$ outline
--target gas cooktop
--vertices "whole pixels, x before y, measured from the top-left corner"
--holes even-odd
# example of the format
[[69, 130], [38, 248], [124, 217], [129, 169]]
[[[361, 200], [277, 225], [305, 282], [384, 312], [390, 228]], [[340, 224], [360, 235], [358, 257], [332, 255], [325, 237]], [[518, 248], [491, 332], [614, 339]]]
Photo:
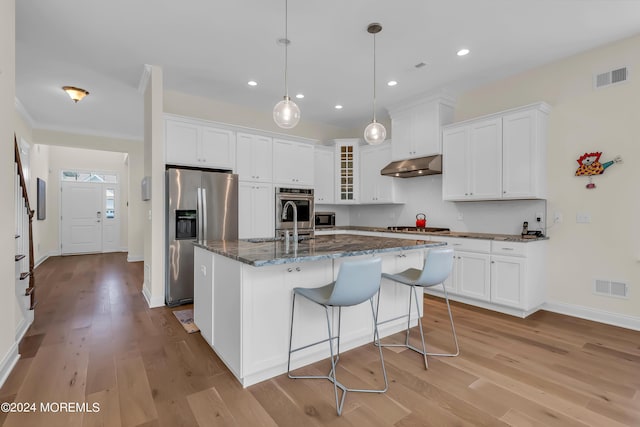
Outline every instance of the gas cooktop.
[[450, 228], [432, 227], [426, 227], [404, 226], [391, 226], [386, 228], [391, 231], [412, 232], [441, 232], [450, 231]]

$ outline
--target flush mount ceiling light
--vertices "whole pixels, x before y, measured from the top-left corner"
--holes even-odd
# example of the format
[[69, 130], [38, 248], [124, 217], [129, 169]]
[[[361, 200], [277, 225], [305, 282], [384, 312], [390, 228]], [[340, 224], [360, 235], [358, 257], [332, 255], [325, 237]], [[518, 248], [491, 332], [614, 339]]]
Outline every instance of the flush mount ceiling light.
[[470, 53], [469, 49], [463, 48], [464, 49], [460, 49], [457, 53], [458, 56], [464, 56]]
[[376, 107], [376, 46], [375, 44], [376, 34], [382, 30], [382, 26], [378, 23], [371, 23], [367, 28], [368, 33], [373, 34], [373, 118], [371, 123], [365, 128], [364, 135], [365, 140], [368, 144], [377, 145], [383, 142], [386, 138], [386, 129], [382, 124], [377, 122], [375, 113]]
[[284, 99], [276, 104], [273, 110], [273, 117], [276, 124], [281, 128], [290, 129], [295, 127], [298, 123], [300, 119], [300, 110], [296, 103], [291, 100], [288, 94], [287, 78], [288, 46], [291, 42], [288, 38], [288, 0], [285, 0], [285, 36], [283, 42], [285, 50], [285, 61], [284, 74], [285, 92]]
[[253, 80], [249, 80], [247, 84], [250, 86], [257, 86], [257, 82]]
[[69, 96], [72, 100], [76, 103], [83, 99], [83, 98], [89, 94], [89, 92], [88, 91], [84, 89], [71, 86], [63, 86], [62, 88]]

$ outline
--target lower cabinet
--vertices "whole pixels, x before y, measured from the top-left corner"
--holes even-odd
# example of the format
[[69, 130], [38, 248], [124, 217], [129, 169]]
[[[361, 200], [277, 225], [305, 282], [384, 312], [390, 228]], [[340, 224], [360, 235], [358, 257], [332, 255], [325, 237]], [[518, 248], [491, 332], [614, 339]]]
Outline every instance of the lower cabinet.
[[253, 238], [274, 237], [275, 227], [275, 198], [272, 184], [266, 184], [254, 182], [244, 182], [240, 181], [238, 191], [238, 204], [239, 238]]
[[[454, 260], [452, 272], [444, 284], [451, 299], [518, 316], [525, 317], [534, 312], [545, 302], [545, 241], [525, 242], [496, 241], [467, 238], [454, 238], [429, 235], [427, 239], [446, 243], [454, 248]], [[443, 295], [442, 287], [438, 286], [425, 291], [438, 295]], [[411, 237], [401, 234], [383, 233], [387, 236], [402, 238]]]
[[196, 247], [194, 251], [194, 301], [202, 301], [203, 303], [194, 306], [194, 323], [199, 327], [202, 337], [211, 345], [213, 345], [213, 314], [209, 307], [213, 306], [213, 280], [212, 257], [207, 251]]
[[526, 259], [510, 256], [501, 256], [491, 255], [491, 300], [496, 303], [517, 307], [524, 308], [524, 301], [525, 291], [524, 293]]
[[487, 301], [491, 301], [490, 288], [490, 255], [470, 252], [458, 251], [455, 253], [454, 270], [453, 276], [455, 292], [459, 294], [480, 300]]

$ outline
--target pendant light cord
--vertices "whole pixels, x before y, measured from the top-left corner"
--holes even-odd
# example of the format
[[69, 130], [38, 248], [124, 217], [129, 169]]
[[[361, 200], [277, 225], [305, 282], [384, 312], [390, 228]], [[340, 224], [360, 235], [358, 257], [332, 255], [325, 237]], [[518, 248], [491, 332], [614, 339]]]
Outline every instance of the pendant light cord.
[[375, 123], [376, 119], [376, 35], [374, 32], [373, 39], [373, 120]]
[[285, 70], [284, 74], [285, 92], [285, 97], [288, 98], [287, 72], [288, 60], [288, 46], [289, 42], [288, 35], [288, 0], [285, 0]]

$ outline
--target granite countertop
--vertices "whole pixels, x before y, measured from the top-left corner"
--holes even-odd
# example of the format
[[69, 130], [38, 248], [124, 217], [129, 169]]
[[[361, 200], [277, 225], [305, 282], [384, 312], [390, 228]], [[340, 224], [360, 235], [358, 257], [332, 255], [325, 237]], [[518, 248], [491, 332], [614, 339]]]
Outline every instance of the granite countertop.
[[361, 255], [425, 248], [444, 245], [445, 244], [421, 239], [417, 240], [365, 236], [346, 234], [337, 234], [335, 235], [325, 235], [302, 241], [297, 244], [291, 243], [287, 246], [284, 241], [268, 239], [264, 240], [257, 239], [253, 242], [246, 240], [193, 242], [196, 246], [238, 261], [247, 264], [258, 267], [262, 266], [311, 261]]
[[429, 232], [413, 231], [390, 230], [385, 227], [355, 226], [337, 226], [331, 229], [324, 228], [318, 230], [345, 230], [379, 232], [409, 234], [420, 236], [436, 236], [462, 238], [482, 239], [487, 240], [522, 242], [533, 242], [543, 240], [548, 240], [548, 237], [544, 237], [524, 238], [520, 235], [515, 235], [491, 233], [462, 232], [452, 231]]

